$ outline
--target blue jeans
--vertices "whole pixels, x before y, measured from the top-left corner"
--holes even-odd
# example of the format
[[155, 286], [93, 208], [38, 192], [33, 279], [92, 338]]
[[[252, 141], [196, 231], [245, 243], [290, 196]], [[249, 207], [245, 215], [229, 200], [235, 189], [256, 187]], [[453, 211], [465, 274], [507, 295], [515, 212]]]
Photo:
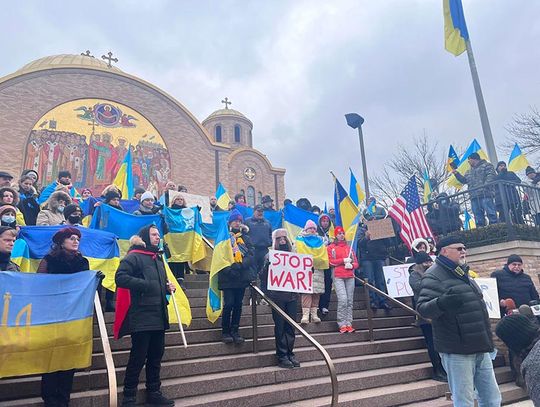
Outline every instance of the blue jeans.
[[502, 399], [496, 380], [491, 359], [489, 353], [464, 354], [456, 354], [440, 353], [441, 359], [448, 376], [448, 382], [452, 396], [454, 407], [474, 407], [475, 392], [478, 402], [478, 407], [500, 407]]
[[490, 224], [496, 224], [498, 220], [493, 198], [487, 197], [475, 197], [471, 199], [472, 211], [474, 215], [476, 224], [478, 226], [485, 226], [486, 224], [485, 220], [486, 214]]
[[[368, 283], [374, 286], [383, 292], [387, 292], [383, 269], [385, 262], [384, 260], [360, 260], [360, 271], [363, 276], [368, 280]], [[375, 306], [379, 307], [386, 303], [386, 299], [382, 297], [370, 290], [370, 302]]]

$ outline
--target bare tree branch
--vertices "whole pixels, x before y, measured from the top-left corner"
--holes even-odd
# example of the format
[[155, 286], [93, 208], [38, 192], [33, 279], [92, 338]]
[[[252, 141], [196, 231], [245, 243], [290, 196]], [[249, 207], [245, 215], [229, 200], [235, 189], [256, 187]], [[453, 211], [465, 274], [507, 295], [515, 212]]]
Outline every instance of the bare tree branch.
[[531, 111], [527, 113], [515, 115], [512, 123], [505, 128], [510, 134], [507, 142], [502, 145], [510, 151], [516, 142], [517, 142], [523, 152], [529, 155], [534, 155], [540, 153], [540, 113], [537, 107], [531, 107]]

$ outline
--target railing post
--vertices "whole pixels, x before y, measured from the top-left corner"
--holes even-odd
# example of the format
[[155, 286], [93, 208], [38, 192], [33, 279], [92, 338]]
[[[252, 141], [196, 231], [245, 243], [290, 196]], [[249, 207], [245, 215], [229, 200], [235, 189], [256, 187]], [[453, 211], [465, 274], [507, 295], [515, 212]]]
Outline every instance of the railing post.
[[507, 186], [502, 182], [497, 182], [498, 185], [496, 185], [497, 188], [502, 201], [503, 212], [504, 214], [504, 218], [506, 226], [508, 238], [511, 241], [515, 239], [515, 232], [512, 226], [511, 216], [509, 208], [509, 204], [507, 194]]
[[253, 338], [252, 349], [253, 353], [258, 353], [258, 332], [257, 309], [257, 296], [254, 288], [250, 286], [251, 300], [252, 322], [252, 340]]
[[99, 296], [96, 291], [94, 298], [94, 303], [102, 345], [104, 357], [106, 362], [106, 366], [108, 378], [109, 402], [110, 407], [117, 407], [117, 382], [113, 356], [111, 350], [104, 317], [102, 310]]
[[367, 280], [363, 280], [364, 284], [363, 283], [364, 297], [366, 304], [366, 311], [367, 315], [368, 331], [370, 343], [374, 341], [373, 322], [373, 312], [371, 308], [370, 297], [369, 288], [366, 283], [367, 283]]

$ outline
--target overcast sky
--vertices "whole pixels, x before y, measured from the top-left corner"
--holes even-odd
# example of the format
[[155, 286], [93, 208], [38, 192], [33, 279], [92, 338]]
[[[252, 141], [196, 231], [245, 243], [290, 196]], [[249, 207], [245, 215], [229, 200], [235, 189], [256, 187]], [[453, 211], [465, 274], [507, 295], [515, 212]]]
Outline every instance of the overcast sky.
[[[320, 206], [332, 196], [331, 169], [348, 188], [348, 166], [362, 178], [357, 133], [346, 126], [343, 114], [355, 111], [365, 117], [364, 130], [368, 171], [374, 175], [398, 148], [396, 143], [409, 144], [424, 132], [439, 142], [445, 155], [450, 143], [466, 146], [475, 136], [484, 147], [483, 138], [466, 55], [455, 57], [444, 50], [442, 5], [440, 0], [230, 1], [118, 1], [98, 2], [32, 1], [16, 2], [1, 0], [3, 17], [0, 32], [0, 76], [11, 73], [26, 63], [44, 56], [65, 53], [79, 53], [88, 49], [97, 56], [112, 50], [119, 59], [118, 68], [155, 84], [174, 96], [201, 120], [221, 106], [220, 102], [226, 95], [254, 124], [254, 146], [266, 154], [275, 166], [286, 168], [286, 194], [294, 200], [304, 195]], [[527, 112], [531, 106], [539, 105], [540, 2], [528, 0], [462, 0], [496, 145], [502, 143], [509, 136], [505, 128], [516, 113]], [[499, 158], [507, 159], [507, 153], [499, 152]]]

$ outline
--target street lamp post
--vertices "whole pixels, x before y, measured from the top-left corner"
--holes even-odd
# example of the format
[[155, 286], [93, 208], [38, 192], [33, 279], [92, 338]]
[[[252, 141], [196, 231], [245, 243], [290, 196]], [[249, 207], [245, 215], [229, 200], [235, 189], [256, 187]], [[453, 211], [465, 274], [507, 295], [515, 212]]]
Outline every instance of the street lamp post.
[[358, 129], [358, 133], [360, 146], [361, 157], [363, 173], [364, 184], [366, 200], [366, 205], [368, 205], [368, 200], [370, 196], [367, 170], [367, 166], [365, 156], [364, 142], [363, 139], [362, 125], [364, 122], [364, 118], [359, 115], [355, 113], [350, 113], [345, 115], [347, 123], [351, 128]]

